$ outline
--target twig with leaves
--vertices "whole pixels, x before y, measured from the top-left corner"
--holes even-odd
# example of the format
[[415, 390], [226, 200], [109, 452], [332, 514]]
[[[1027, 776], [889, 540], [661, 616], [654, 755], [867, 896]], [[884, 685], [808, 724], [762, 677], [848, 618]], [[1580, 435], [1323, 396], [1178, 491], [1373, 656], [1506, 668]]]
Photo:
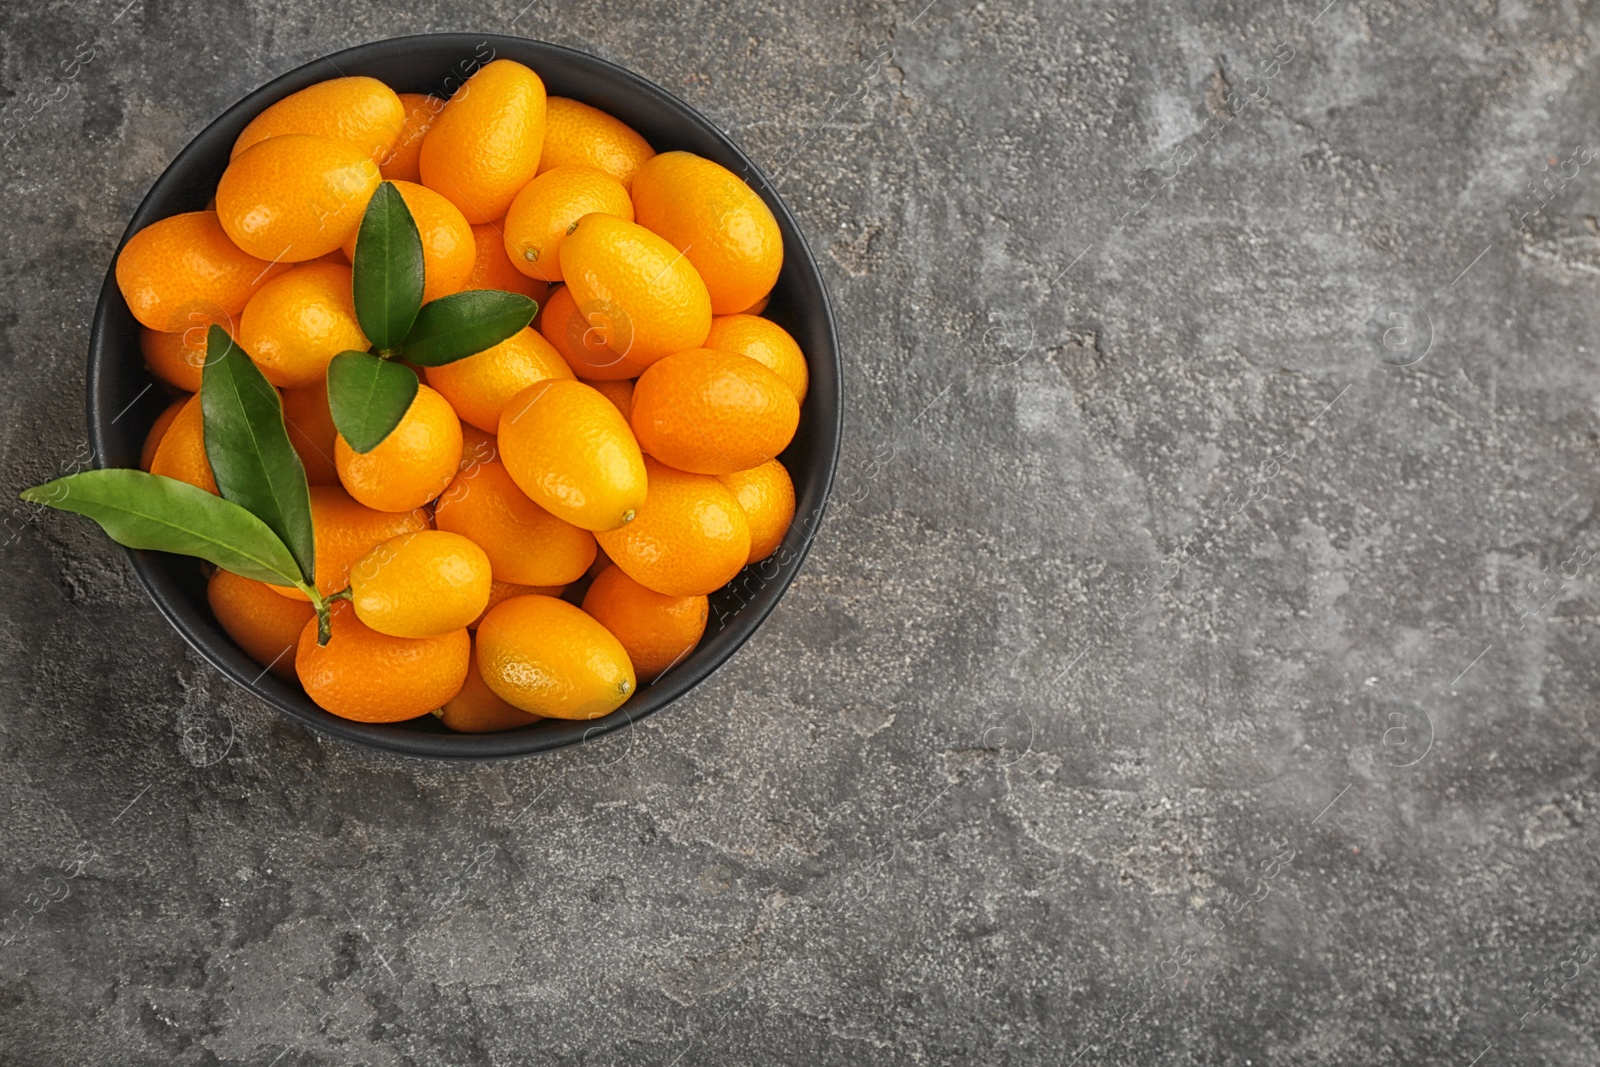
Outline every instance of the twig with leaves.
[[[221, 496], [180, 480], [126, 468], [79, 472], [23, 491], [21, 499], [94, 519], [114, 541], [128, 547], [194, 556], [247, 578], [300, 590], [317, 609], [319, 645], [330, 640], [330, 604], [351, 594], [348, 588], [324, 593], [316, 585], [315, 544], [309, 487], [301, 460], [289, 439], [280, 396], [241, 347], [218, 325], [209, 328], [200, 392], [205, 450]], [[376, 449], [403, 419], [419, 388], [414, 366], [440, 366], [474, 355], [506, 340], [530, 323], [538, 305], [526, 296], [495, 290], [464, 291], [423, 304], [425, 269], [421, 235], [396, 186], [384, 181], [374, 193], [360, 225], [353, 262], [353, 296], [358, 322], [372, 346], [366, 351], [346, 351], [334, 356], [326, 371], [330, 408], [336, 429], [355, 452]]]

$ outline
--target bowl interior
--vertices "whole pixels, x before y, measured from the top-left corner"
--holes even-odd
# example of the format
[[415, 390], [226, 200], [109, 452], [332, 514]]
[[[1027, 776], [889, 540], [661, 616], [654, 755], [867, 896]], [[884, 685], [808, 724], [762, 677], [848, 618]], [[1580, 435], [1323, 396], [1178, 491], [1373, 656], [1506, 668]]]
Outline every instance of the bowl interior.
[[[590, 722], [543, 721], [512, 732], [476, 735], [448, 733], [432, 715], [404, 724], [368, 725], [337, 718], [315, 706], [299, 688], [260, 670], [214, 622], [206, 602], [204, 582], [195, 560], [161, 553], [130, 551], [137, 575], [160, 610], [195, 648], [221, 671], [294, 719], [348, 740], [411, 755], [452, 758], [496, 758], [564, 747], [618, 729], [660, 709], [702, 681], [738, 648], [770, 612], [795, 575], [821, 520], [840, 446], [841, 414], [839, 350], [829, 301], [820, 274], [791, 213], [756, 166], [703, 116], [654, 84], [610, 62], [560, 46], [502, 35], [438, 34], [379, 41], [340, 52], [299, 67], [246, 96], [199, 134], [158, 178], [132, 218], [122, 240], [162, 217], [203, 208], [213, 194], [236, 136], [255, 115], [280, 98], [327, 78], [360, 74], [380, 79], [398, 91], [448, 96], [481, 65], [498, 58], [514, 59], [538, 72], [550, 94], [578, 99], [613, 114], [640, 132], [659, 151], [684, 149], [714, 160], [744, 177], [772, 209], [784, 238], [784, 264], [765, 314], [793, 334], [809, 359], [811, 384], [795, 439], [781, 457], [796, 482], [797, 517], [780, 550], [712, 596], [707, 634], [697, 649], [658, 680], [640, 679], [640, 690], [618, 712]], [[99, 466], [136, 467], [145, 435], [169, 398], [143, 367], [135, 322], [108, 269], [92, 329], [88, 381], [89, 436]]]

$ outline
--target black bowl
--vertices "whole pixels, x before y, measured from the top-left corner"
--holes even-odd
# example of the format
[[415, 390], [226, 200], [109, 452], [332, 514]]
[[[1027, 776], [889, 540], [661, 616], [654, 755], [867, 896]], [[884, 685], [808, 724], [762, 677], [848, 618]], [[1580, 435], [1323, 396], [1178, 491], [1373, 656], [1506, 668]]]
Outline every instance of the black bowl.
[[[660, 87], [610, 62], [567, 48], [509, 36], [450, 33], [397, 38], [354, 47], [299, 67], [249, 94], [199, 134], [158, 178], [130, 221], [122, 240], [161, 218], [205, 207], [227, 162], [231, 146], [244, 126], [268, 105], [313, 83], [343, 75], [372, 75], [398, 90], [448, 96], [480, 65], [494, 58], [513, 58], [538, 72], [550, 94], [579, 99], [616, 116], [640, 132], [658, 150], [681, 149], [698, 153], [739, 173], [759, 192], [777, 219], [784, 241], [785, 261], [766, 314], [792, 332], [809, 359], [811, 383], [795, 440], [781, 457], [795, 479], [797, 517], [782, 546], [769, 561], [748, 567], [732, 584], [712, 596], [707, 635], [695, 651], [661, 678], [645, 684], [622, 708], [603, 718], [585, 722], [546, 720], [516, 731], [494, 734], [457, 734], [446, 731], [432, 715], [402, 724], [364, 724], [335, 717], [314, 705], [298, 687], [261, 671], [216, 623], [207, 605], [204, 580], [195, 560], [163, 553], [130, 551], [135, 572], [158, 608], [196, 650], [231, 679], [295, 720], [344, 739], [413, 756], [482, 759], [532, 753], [576, 744], [623, 727], [661, 709], [705, 679], [748, 639], [774, 607], [797, 572], [820, 522], [840, 449], [842, 418], [840, 358], [829, 299], [815, 261], [792, 215], [759, 168], [707, 119]], [[99, 466], [136, 467], [144, 438], [167, 399], [142, 365], [137, 326], [108, 269], [92, 329], [88, 374], [88, 434]]]

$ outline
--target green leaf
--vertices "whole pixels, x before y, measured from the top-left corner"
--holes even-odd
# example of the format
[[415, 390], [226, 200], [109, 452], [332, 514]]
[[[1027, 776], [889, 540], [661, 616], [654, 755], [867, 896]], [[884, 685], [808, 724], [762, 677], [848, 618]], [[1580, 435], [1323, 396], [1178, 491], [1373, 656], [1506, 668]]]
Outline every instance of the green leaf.
[[278, 585], [300, 584], [298, 563], [279, 537], [260, 519], [241, 506], [183, 481], [129, 469], [104, 469], [76, 473], [23, 491], [21, 499], [82, 515], [94, 520], [118, 543], [131, 548], [163, 551], [199, 557], [235, 574]]
[[356, 316], [364, 334], [379, 351], [388, 352], [396, 347], [411, 329], [421, 307], [424, 288], [423, 246], [418, 228], [398, 189], [388, 181], [381, 183], [368, 204], [359, 228], [353, 259], [353, 293]]
[[219, 326], [209, 328], [207, 358], [202, 371], [201, 399], [206, 453], [222, 496], [255, 514], [288, 546], [306, 582], [315, 584], [313, 528], [308, 483], [301, 460], [289, 440], [278, 393], [249, 358]]
[[384, 440], [401, 420], [415, 397], [419, 385], [416, 373], [407, 367], [369, 353], [346, 351], [335, 356], [328, 366], [328, 388], [331, 412], [335, 427], [352, 449], [359, 453], [369, 452]]
[[444, 365], [483, 351], [511, 337], [530, 323], [538, 307], [536, 302], [522, 295], [496, 290], [473, 290], [442, 297], [422, 307], [411, 330], [400, 345], [399, 354], [412, 363], [427, 367]]

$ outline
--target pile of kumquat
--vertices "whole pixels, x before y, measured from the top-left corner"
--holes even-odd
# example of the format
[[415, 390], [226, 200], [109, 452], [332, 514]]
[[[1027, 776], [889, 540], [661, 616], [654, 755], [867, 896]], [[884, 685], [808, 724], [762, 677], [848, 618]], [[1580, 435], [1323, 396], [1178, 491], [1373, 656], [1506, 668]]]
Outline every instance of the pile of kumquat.
[[210, 208], [161, 219], [131, 236], [116, 261], [116, 281], [140, 326], [143, 360], [173, 396], [146, 439], [140, 470], [84, 471], [25, 491], [24, 498], [92, 517], [122, 544], [198, 556], [214, 565], [207, 592], [216, 619], [246, 653], [333, 714], [367, 722], [398, 722], [435, 712], [452, 729], [477, 732], [519, 728], [540, 718], [591, 719], [609, 713], [696, 648], [708, 623], [708, 595], [778, 549], [795, 516], [795, 487], [778, 457], [795, 435], [808, 385], [807, 360], [793, 337], [762, 314], [783, 262], [781, 231], [763, 200], [731, 170], [685, 151], [660, 152], [619, 119], [578, 101], [549, 96], [533, 69], [501, 58], [481, 66], [448, 100], [397, 92], [372, 77], [343, 77], [313, 85], [272, 104], [241, 131]]

